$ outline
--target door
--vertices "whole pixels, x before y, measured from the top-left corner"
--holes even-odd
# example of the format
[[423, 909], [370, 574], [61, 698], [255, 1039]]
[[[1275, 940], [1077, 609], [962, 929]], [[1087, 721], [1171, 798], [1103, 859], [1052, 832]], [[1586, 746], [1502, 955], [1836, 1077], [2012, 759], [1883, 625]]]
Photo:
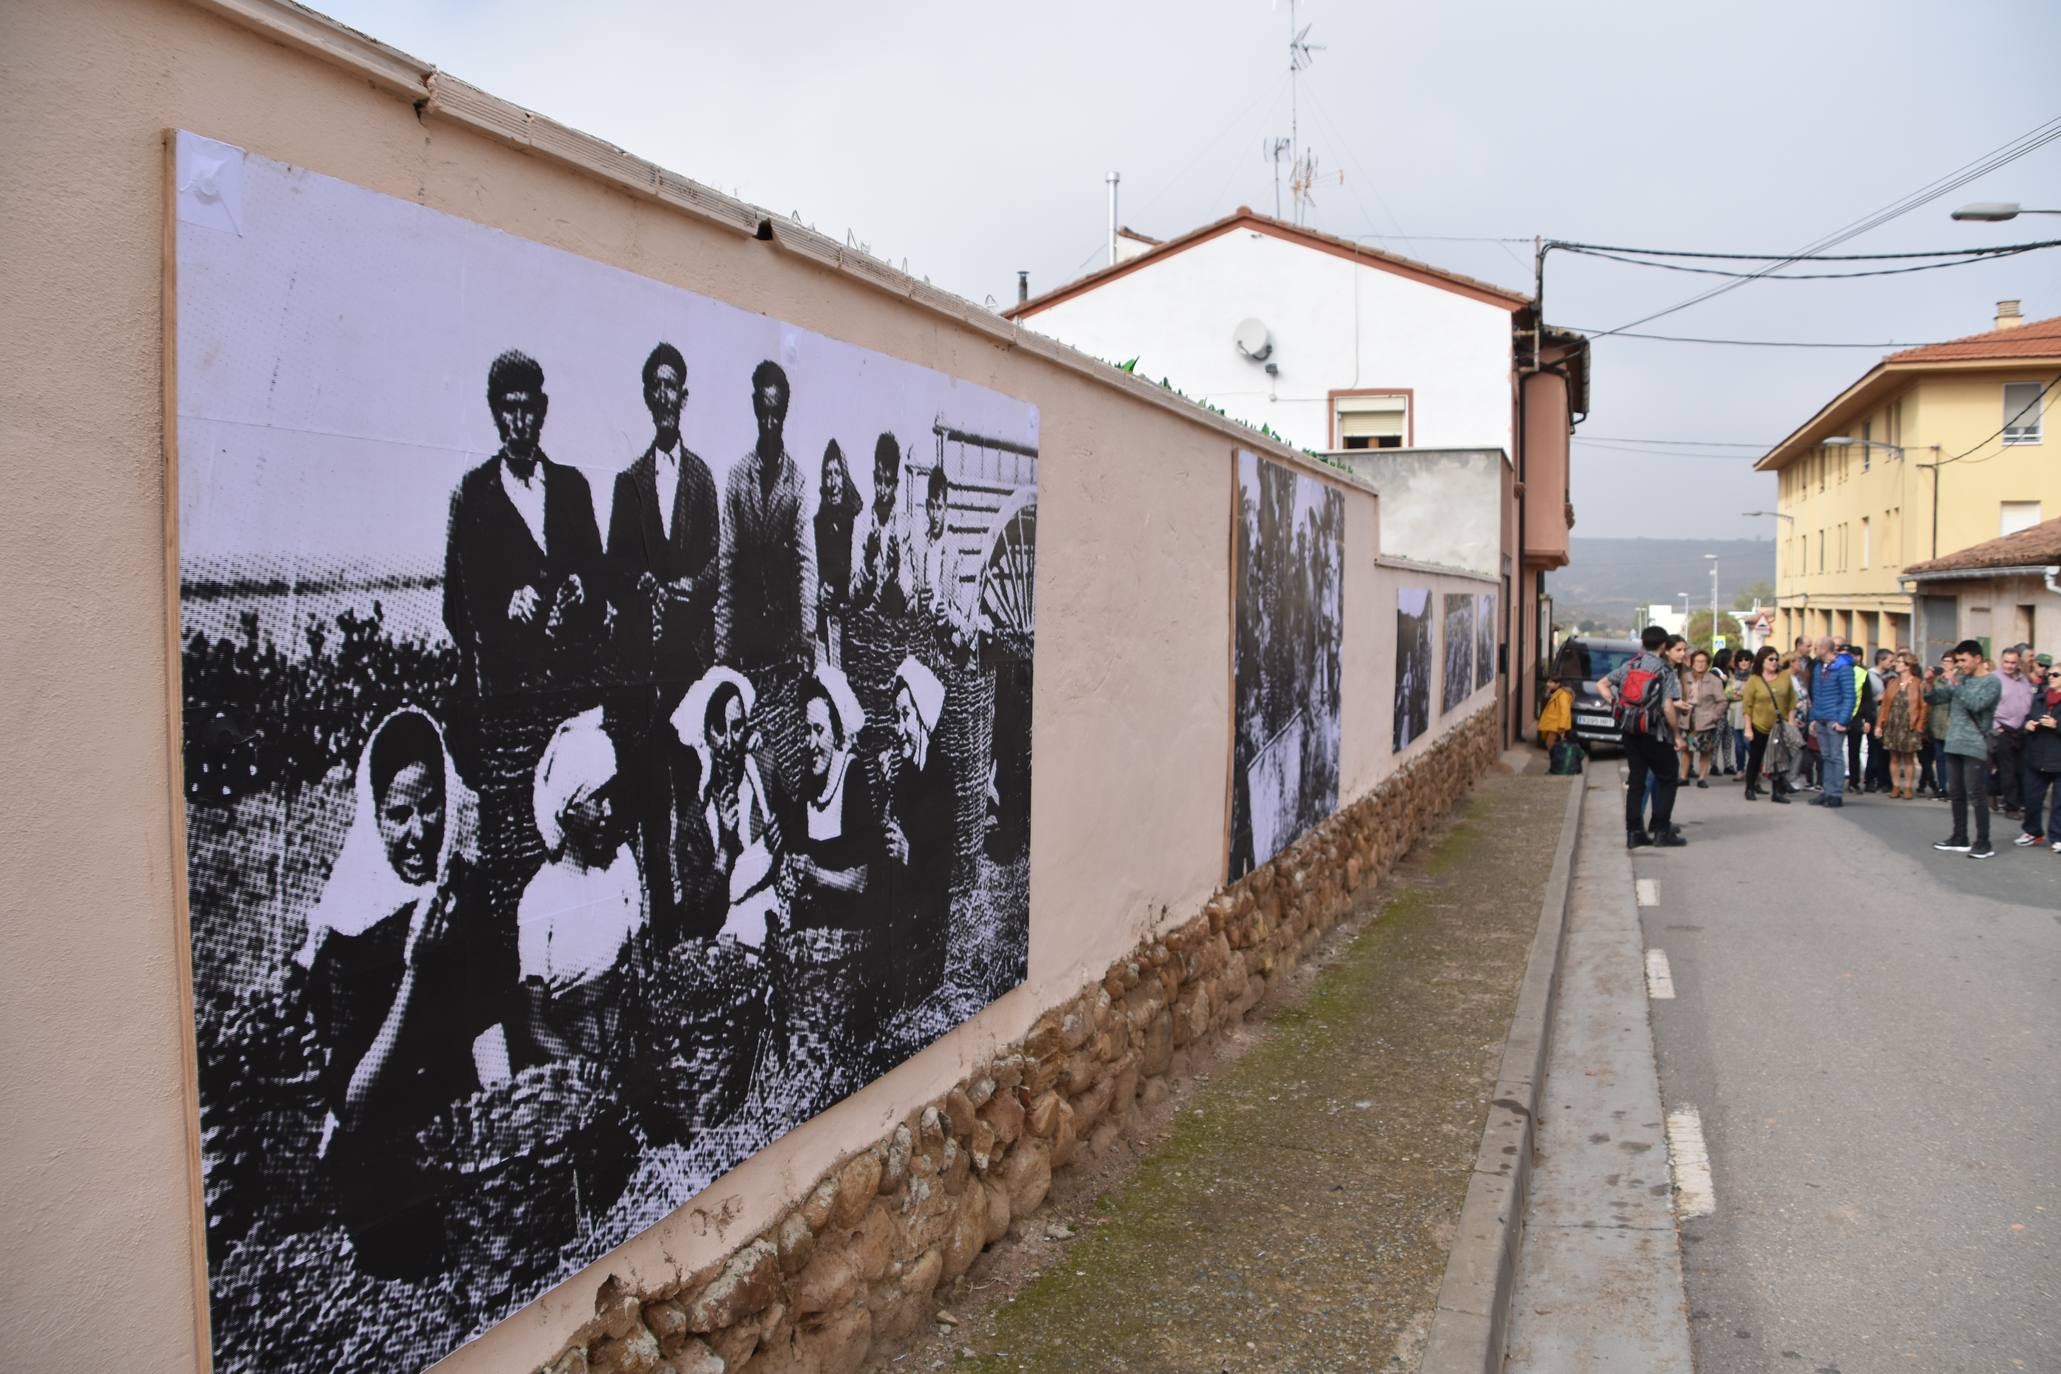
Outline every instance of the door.
[[1923, 632], [1919, 649], [1925, 666], [1933, 665], [1959, 641], [1958, 616], [1958, 599], [1950, 596], [1926, 596], [1921, 599], [1921, 609]]

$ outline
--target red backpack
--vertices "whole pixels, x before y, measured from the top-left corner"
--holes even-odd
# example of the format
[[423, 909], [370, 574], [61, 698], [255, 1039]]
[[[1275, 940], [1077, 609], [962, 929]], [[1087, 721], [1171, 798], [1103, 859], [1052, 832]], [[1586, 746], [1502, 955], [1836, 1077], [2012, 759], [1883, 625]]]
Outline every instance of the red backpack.
[[1663, 716], [1662, 704], [1665, 688], [1665, 666], [1645, 667], [1649, 663], [1659, 664], [1659, 660], [1648, 654], [1642, 654], [1628, 667], [1613, 707], [1613, 720], [1622, 734], [1657, 735]]

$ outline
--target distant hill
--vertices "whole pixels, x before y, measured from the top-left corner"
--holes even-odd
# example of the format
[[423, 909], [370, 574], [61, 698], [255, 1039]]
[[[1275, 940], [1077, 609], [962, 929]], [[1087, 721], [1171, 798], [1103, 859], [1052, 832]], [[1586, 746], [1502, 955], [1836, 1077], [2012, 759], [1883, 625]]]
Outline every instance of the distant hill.
[[1576, 613], [1627, 625], [1636, 606], [1679, 598], [1680, 592], [1689, 592], [1691, 610], [1709, 605], [1710, 581], [1705, 554], [1719, 555], [1719, 604], [1729, 610], [1740, 588], [1757, 581], [1773, 584], [1775, 576], [1775, 543], [1770, 540], [1710, 540], [1576, 537], [1571, 537], [1569, 567], [1548, 574], [1547, 589], [1554, 601], [1554, 620], [1565, 625]]

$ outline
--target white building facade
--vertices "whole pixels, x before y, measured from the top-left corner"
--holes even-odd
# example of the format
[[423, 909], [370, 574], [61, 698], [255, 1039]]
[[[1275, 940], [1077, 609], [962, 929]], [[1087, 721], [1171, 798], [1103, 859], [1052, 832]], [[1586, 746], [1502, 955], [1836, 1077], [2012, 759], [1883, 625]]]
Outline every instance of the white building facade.
[[1267, 425], [1297, 446], [1318, 450], [1396, 447], [1515, 451], [1512, 315], [1528, 301], [1518, 294], [1241, 209], [1237, 214], [1176, 239], [1122, 257], [1119, 262], [1008, 312], [1027, 326], [1114, 364], [1137, 358], [1135, 371], [1255, 425]]

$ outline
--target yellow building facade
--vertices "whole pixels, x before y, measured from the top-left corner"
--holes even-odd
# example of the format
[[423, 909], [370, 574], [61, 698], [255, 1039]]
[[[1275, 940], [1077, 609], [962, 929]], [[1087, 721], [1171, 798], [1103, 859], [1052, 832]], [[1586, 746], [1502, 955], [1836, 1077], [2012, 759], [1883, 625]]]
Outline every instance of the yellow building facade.
[[1916, 648], [1934, 658], [1954, 637], [1952, 604], [1930, 605], [1901, 576], [1907, 568], [2061, 515], [2061, 411], [2061, 317], [2025, 323], [2014, 300], [1999, 303], [1997, 328], [1980, 335], [1889, 355], [1755, 463], [1778, 478], [1776, 643], [1786, 650], [1797, 636], [1831, 635], [1865, 648]]

